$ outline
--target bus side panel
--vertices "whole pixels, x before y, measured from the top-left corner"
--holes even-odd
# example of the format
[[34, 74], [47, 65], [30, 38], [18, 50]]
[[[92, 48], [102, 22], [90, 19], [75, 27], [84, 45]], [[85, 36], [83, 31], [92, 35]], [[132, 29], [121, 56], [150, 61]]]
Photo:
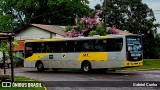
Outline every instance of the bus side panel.
[[53, 58], [52, 59], [48, 59], [48, 66], [44, 64], [45, 66], [43, 67], [48, 68], [81, 68], [81, 63], [85, 60], [89, 61], [91, 64], [93, 69], [94, 68], [102, 68], [106, 67], [106, 63], [108, 56], [107, 52], [84, 52], [80, 53], [59, 53], [49, 54], [53, 56]]
[[81, 66], [81, 61], [78, 61], [77, 63], [77, 58], [79, 55], [79, 53], [52, 53], [54, 54], [49, 54], [53, 56], [53, 58], [52, 59], [48, 59], [48, 66], [44, 66], [46, 67], [51, 68], [80, 68]]
[[[124, 55], [122, 55], [123, 51], [119, 52], [107, 52], [109, 53], [105, 52], [101, 53], [99, 52], [90, 52], [76, 53], [58, 53], [48, 54], [54, 58], [49, 59], [49, 56], [45, 58], [42, 59], [43, 63], [46, 59], [47, 61], [46, 65], [45, 63], [44, 66], [46, 68], [81, 68], [81, 63], [85, 60], [89, 61], [91, 64], [93, 69], [104, 68], [121, 67], [123, 67], [123, 62], [125, 59]], [[96, 53], [99, 53], [99, 56], [98, 57], [100, 57], [102, 58], [98, 58], [97, 57], [98, 54]], [[88, 55], [88, 56], [86, 55], [87, 53]], [[105, 55], [105, 57], [103, 56], [104, 55]], [[102, 57], [104, 57], [103, 59]], [[82, 56], [83, 55], [85, 56]]]
[[35, 67], [35, 65], [36, 61], [24, 61], [24, 67]]
[[123, 36], [123, 44], [122, 49], [123, 50], [119, 51], [108, 52], [108, 61], [106, 65], [107, 68], [113, 68], [120, 67], [124, 67], [124, 64], [123, 64], [126, 60], [126, 46], [125, 39]]

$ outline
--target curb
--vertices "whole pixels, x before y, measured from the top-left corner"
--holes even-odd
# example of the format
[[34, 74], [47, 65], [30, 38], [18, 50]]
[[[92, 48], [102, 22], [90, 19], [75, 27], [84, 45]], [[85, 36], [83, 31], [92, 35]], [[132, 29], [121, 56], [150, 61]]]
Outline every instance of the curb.
[[143, 69], [131, 70], [115, 70], [118, 71], [123, 72], [136, 71], [147, 71], [156, 70], [160, 70], [160, 68], [153, 68], [151, 69]]

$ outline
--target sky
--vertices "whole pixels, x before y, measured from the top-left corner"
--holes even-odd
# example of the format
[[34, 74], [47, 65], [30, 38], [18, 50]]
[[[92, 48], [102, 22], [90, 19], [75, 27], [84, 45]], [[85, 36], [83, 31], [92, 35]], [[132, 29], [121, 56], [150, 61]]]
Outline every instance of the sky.
[[[155, 19], [156, 17], [156, 22], [160, 23], [160, 0], [142, 0], [142, 2], [147, 4], [149, 8], [150, 8], [154, 11]], [[95, 8], [93, 7], [97, 4], [102, 4], [103, 2], [103, 0], [89, 0], [90, 2], [89, 6], [92, 8]], [[158, 28], [157, 33], [160, 33], [160, 28]]]

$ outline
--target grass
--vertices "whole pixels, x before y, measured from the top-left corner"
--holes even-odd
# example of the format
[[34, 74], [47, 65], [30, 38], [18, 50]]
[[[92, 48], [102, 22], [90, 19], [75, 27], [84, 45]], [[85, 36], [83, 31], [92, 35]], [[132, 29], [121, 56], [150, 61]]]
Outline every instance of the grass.
[[143, 66], [136, 67], [124, 68], [116, 68], [110, 69], [110, 71], [121, 70], [141, 70], [145, 69], [149, 70], [154, 69], [160, 69], [160, 59], [144, 59], [143, 64]]
[[130, 70], [135, 69], [133, 70], [142, 69], [160, 69], [160, 59], [144, 59], [143, 64], [143, 66], [130, 68], [127, 68], [127, 70]]
[[[11, 87], [13, 88], [9, 87], [2, 87], [2, 83], [0, 81], [0, 90], [44, 90], [44, 87]], [[24, 76], [15, 76], [15, 80], [14, 78], [15, 82], [20, 82], [24, 83], [27, 82], [31, 82], [32, 81], [37, 83], [39, 81], [36, 81]]]

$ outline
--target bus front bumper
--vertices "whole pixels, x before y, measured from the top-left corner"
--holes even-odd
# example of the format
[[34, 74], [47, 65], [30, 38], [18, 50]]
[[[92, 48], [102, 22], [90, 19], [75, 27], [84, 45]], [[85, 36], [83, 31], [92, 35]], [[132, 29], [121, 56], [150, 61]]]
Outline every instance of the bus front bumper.
[[132, 66], [130, 67], [135, 66], [142, 66], [143, 64], [143, 60], [139, 61], [126, 61], [123, 63], [125, 67], [129, 67]]

